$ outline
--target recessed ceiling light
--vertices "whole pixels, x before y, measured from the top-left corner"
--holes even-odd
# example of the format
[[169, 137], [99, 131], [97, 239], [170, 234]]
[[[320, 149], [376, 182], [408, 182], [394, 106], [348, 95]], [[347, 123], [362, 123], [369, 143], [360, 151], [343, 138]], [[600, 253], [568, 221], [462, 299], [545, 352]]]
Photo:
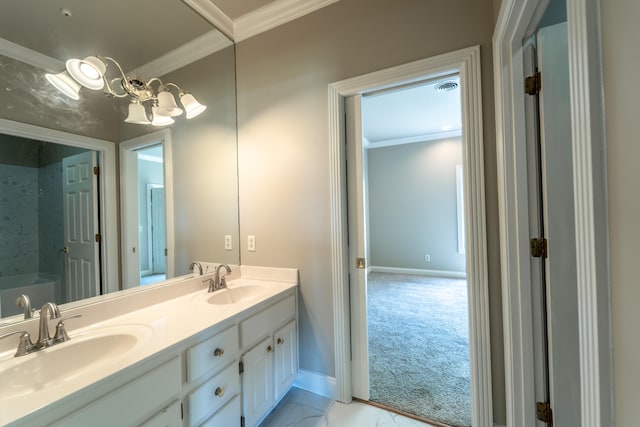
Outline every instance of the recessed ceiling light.
[[60, 10], [60, 14], [63, 16], [67, 17], [71, 17], [72, 15], [72, 13], [70, 9], [62, 8]]

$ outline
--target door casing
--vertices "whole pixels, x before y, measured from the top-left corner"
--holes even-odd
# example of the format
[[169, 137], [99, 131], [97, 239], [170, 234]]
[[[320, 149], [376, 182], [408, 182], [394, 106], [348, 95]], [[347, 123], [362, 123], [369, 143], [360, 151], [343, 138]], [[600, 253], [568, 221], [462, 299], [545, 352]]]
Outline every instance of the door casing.
[[[571, 104], [572, 152], [576, 241], [577, 291], [579, 326], [581, 425], [585, 427], [613, 425], [613, 415], [610, 296], [606, 188], [606, 160], [604, 134], [604, 109], [601, 66], [599, 0], [567, 0], [567, 18]], [[548, 0], [503, 0], [493, 38], [495, 103], [496, 107], [496, 138], [498, 170], [501, 270], [503, 297], [503, 320], [505, 353], [506, 421], [508, 427], [535, 427], [534, 384], [531, 281], [529, 261], [529, 236], [526, 164], [524, 104], [523, 40], [527, 40], [537, 26]]]

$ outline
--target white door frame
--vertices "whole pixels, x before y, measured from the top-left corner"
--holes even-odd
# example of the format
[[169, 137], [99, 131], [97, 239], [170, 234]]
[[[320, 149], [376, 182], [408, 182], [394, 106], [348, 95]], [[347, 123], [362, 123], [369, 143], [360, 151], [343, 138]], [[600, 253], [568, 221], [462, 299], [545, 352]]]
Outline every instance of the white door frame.
[[352, 392], [350, 319], [347, 248], [346, 185], [344, 150], [344, 98], [375, 89], [396, 86], [400, 81], [405, 83], [419, 81], [425, 78], [459, 73], [461, 84], [463, 147], [463, 159], [465, 171], [465, 186], [467, 227], [466, 232], [467, 249], [476, 256], [467, 256], [467, 273], [469, 280], [469, 305], [472, 403], [472, 421], [474, 426], [485, 427], [493, 425], [492, 402], [486, 241], [485, 220], [484, 172], [480, 64], [480, 48], [476, 46], [330, 84], [328, 89], [329, 99], [332, 257], [332, 268], [336, 385], [336, 398], [343, 402], [351, 402]]
[[119, 290], [118, 259], [118, 251], [119, 245], [117, 227], [116, 188], [116, 151], [114, 142], [88, 137], [19, 122], [4, 119], [0, 119], [0, 133], [26, 138], [94, 150], [98, 152], [102, 179], [99, 180], [100, 200], [101, 232], [103, 236], [103, 249], [101, 258], [102, 266], [102, 278], [103, 288], [105, 293]]
[[[606, 168], [600, 39], [600, 0], [567, 0], [573, 165], [579, 324], [580, 336], [581, 426], [590, 427], [609, 426], [613, 424], [612, 370], [609, 289], [608, 232], [606, 193]], [[529, 248], [528, 201], [527, 196], [523, 74], [523, 40], [531, 34], [549, 0], [503, 0], [493, 40], [499, 203], [506, 389], [507, 427], [527, 427], [535, 425], [533, 377], [532, 309]]]
[[[125, 250], [128, 246], [126, 242], [130, 239], [128, 237], [134, 232], [138, 235], [138, 222], [136, 218], [136, 228], [132, 231], [132, 225], [126, 221], [127, 213], [134, 209], [130, 205], [134, 199], [129, 200], [131, 191], [127, 191], [127, 182], [131, 179], [130, 175], [131, 171], [123, 165], [127, 165], [127, 155], [136, 150], [158, 144], [163, 144], [164, 185], [165, 191], [165, 212], [166, 232], [165, 236], [167, 248], [166, 271], [166, 278], [175, 277], [175, 251], [173, 186], [172, 136], [170, 128], [161, 130], [119, 143], [121, 169], [120, 173], [121, 191], [120, 197], [121, 203], [121, 229], [123, 245], [122, 256], [122, 274], [123, 288], [139, 286], [139, 282], [135, 285], [129, 284], [127, 278], [131, 262], [128, 260], [129, 252]], [[135, 211], [139, 210], [136, 205]]]

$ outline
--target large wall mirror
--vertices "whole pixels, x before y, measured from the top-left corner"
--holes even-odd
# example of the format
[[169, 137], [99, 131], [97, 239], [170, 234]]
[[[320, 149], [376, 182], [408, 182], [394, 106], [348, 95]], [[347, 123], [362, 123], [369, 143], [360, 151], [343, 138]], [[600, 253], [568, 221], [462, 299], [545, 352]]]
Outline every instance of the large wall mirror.
[[[180, 0], [141, 0], [137, 2], [86, 2], [82, 0], [50, 1], [35, 6], [20, 0], [7, 1], [0, 16], [0, 280], [0, 323], [20, 321], [23, 309], [15, 304], [20, 294], [28, 295], [35, 309], [46, 301], [77, 305], [91, 297], [116, 291], [143, 292], [156, 282], [190, 273], [191, 261], [239, 264], [239, 243], [235, 65], [234, 43]], [[162, 127], [124, 122], [129, 113], [130, 98], [109, 97], [101, 90], [81, 89], [77, 101], [64, 95], [49, 83], [44, 74], [62, 72], [68, 59], [97, 55], [115, 58], [128, 77], [147, 81], [154, 76], [177, 85], [208, 107], [200, 116], [188, 120], [183, 113], [172, 125]]]

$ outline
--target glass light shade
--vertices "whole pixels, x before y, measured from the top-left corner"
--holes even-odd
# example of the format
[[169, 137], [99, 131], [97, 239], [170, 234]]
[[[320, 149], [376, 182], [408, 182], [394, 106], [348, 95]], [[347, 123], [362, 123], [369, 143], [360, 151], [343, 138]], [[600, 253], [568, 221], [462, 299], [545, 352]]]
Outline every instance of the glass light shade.
[[152, 107], [153, 118], [151, 124], [155, 126], [164, 126], [169, 125], [175, 123], [175, 121], [170, 116], [162, 115], [158, 113], [158, 107], [154, 106], [155, 107]]
[[98, 58], [94, 56], [89, 56], [82, 60], [76, 59], [71, 59], [66, 62], [66, 68], [69, 74], [79, 83], [83, 86], [93, 90], [98, 90], [102, 89], [104, 85], [103, 76], [106, 71], [106, 65]]
[[182, 114], [183, 110], [178, 107], [175, 100], [174, 96], [170, 92], [166, 91], [159, 92], [157, 97], [158, 101], [158, 105], [157, 110], [160, 115], [172, 117], [178, 116]]
[[200, 104], [191, 94], [187, 93], [185, 94], [181, 94], [180, 97], [181, 102], [186, 112], [186, 118], [189, 119], [193, 118], [197, 116], [206, 110], [207, 106]]
[[128, 115], [124, 122], [139, 124], [151, 124], [147, 116], [145, 108], [143, 105], [137, 102], [131, 102], [128, 107]]
[[45, 74], [46, 79], [55, 87], [61, 92], [67, 96], [75, 100], [79, 100], [79, 91], [81, 87], [65, 70], [57, 74]]

